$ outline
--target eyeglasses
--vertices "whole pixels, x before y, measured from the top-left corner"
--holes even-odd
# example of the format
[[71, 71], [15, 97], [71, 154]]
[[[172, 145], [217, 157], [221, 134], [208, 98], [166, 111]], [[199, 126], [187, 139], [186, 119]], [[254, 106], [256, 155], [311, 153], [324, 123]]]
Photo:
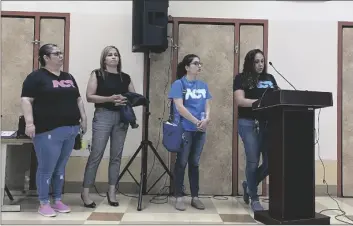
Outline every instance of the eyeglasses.
[[57, 52], [53, 52], [49, 54], [56, 55], [54, 56], [64, 55], [64, 53], [59, 51]]
[[194, 62], [190, 63], [196, 66], [202, 66], [204, 65], [200, 62]]

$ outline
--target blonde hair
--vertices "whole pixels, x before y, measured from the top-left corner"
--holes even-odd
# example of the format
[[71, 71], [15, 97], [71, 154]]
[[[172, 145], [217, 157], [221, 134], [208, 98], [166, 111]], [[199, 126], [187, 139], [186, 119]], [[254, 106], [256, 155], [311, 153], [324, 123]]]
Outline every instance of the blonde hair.
[[107, 46], [102, 50], [100, 60], [100, 68], [98, 69], [93, 70], [92, 73], [94, 72], [97, 74], [95, 75], [102, 76], [105, 80], [106, 68], [105, 60], [107, 56], [112, 49], [115, 49], [117, 52], [119, 60], [117, 67], [118, 74], [122, 75], [121, 74], [122, 70], [122, 62], [120, 53], [117, 47], [113, 46]]

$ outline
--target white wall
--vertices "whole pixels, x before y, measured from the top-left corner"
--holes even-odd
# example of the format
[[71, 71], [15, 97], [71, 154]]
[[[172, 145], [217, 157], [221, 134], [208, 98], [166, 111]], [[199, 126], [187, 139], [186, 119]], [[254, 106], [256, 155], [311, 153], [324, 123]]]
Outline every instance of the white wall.
[[[297, 89], [309, 90], [328, 91], [333, 93], [334, 107], [322, 110], [320, 118], [320, 158], [336, 160], [337, 132], [337, 116], [336, 112], [337, 88], [337, 21], [353, 21], [353, 2], [345, 1], [296, 2], [288, 1], [170, 1], [169, 14], [175, 17], [237, 18], [242, 19], [269, 19], [269, 60], [273, 62], [277, 69], [291, 81]], [[82, 92], [84, 93], [89, 73], [93, 68], [98, 67], [100, 52], [104, 46], [114, 44], [120, 49], [123, 59], [123, 70], [131, 75], [138, 92], [142, 92], [143, 72], [143, 54], [131, 53], [131, 33], [132, 1], [92, 2], [77, 1], [63, 2], [54, 2], [4, 1], [1, 10], [23, 11], [60, 12], [71, 12], [70, 55], [70, 72], [76, 76]], [[141, 129], [129, 132], [124, 155], [131, 155], [140, 143], [137, 138], [141, 137]], [[282, 88], [291, 88], [270, 68], [270, 72], [274, 74]], [[92, 118], [94, 109], [92, 105], [86, 105], [88, 117]], [[140, 123], [141, 121], [141, 108], [138, 112]], [[88, 139], [91, 131], [87, 132]]]

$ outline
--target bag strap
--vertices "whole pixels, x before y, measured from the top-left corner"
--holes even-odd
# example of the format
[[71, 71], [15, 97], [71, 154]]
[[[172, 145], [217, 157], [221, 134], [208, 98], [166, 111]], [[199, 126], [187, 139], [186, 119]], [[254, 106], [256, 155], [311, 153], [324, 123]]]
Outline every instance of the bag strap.
[[[170, 110], [169, 120], [167, 121], [172, 122], [174, 121], [174, 102], [172, 98], [170, 108]], [[185, 104], [185, 100], [186, 92], [184, 85], [184, 83], [181, 78], [180, 80], [182, 84], [182, 91], [183, 101], [183, 105]], [[181, 114], [180, 117], [182, 117]]]

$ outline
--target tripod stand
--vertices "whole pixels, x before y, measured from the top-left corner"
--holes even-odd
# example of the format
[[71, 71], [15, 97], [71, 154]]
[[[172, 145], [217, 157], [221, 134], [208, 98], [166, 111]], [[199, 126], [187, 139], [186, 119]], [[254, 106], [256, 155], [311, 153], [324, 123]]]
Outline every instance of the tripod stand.
[[[143, 139], [134, 154], [125, 167], [121, 173], [118, 179], [118, 183], [127, 170], [139, 187], [139, 191], [138, 204], [137, 210], [141, 212], [142, 196], [147, 194], [158, 182], [167, 172], [170, 177], [173, 181], [173, 177], [167, 166], [165, 164], [150, 140], [148, 138], [148, 134], [149, 118], [150, 114], [149, 109], [149, 104], [147, 103], [145, 107], [144, 114], [144, 126]], [[148, 148], [150, 148], [161, 164], [165, 170], [165, 171], [153, 184], [146, 193], [147, 181], [147, 154]], [[140, 182], [139, 184], [127, 168], [131, 165], [135, 158], [142, 149], [141, 166]], [[145, 96], [147, 100], [149, 100], [150, 78], [150, 53], [144, 53], [144, 60], [145, 65], [144, 69], [146, 73], [146, 85]]]

